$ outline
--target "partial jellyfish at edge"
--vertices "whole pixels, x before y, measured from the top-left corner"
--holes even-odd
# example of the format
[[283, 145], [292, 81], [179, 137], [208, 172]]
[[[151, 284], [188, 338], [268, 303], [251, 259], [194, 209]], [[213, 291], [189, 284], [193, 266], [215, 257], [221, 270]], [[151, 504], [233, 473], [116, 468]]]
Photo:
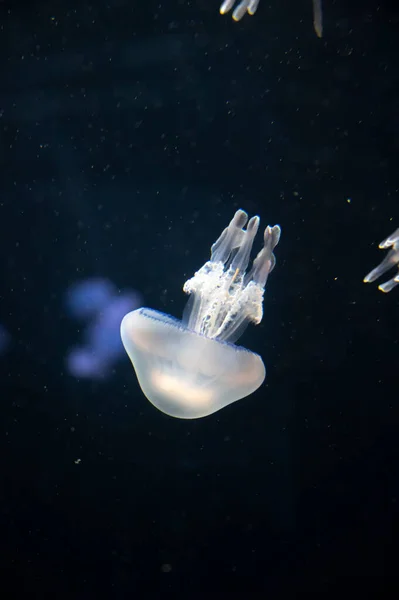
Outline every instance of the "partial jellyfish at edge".
[[[379, 244], [379, 249], [386, 249], [391, 248], [388, 254], [379, 265], [366, 275], [363, 281], [369, 283], [373, 282], [389, 270], [395, 266], [399, 266], [399, 227], [395, 232]], [[399, 271], [392, 279], [378, 286], [379, 290], [386, 293], [390, 291], [399, 284]]]
[[159, 410], [170, 416], [183, 419], [193, 419], [207, 416], [251, 394], [261, 386], [267, 374], [261, 356], [235, 344], [250, 322], [258, 324], [262, 321], [264, 291], [268, 276], [276, 263], [273, 250], [279, 241], [281, 231], [278, 225], [265, 227], [263, 247], [254, 260], [250, 271], [246, 273], [254, 240], [261, 220], [256, 215], [249, 220], [246, 212], [238, 210], [228, 226], [212, 246], [210, 259], [184, 285], [183, 290], [190, 295], [181, 320], [149, 308], [140, 308], [126, 315], [121, 322], [121, 339], [133, 366], [140, 386], [147, 399]]
[[[258, 7], [260, 0], [241, 0], [233, 11], [232, 18], [236, 21], [241, 20], [246, 13], [252, 16], [254, 15]], [[322, 0], [312, 0], [313, 6], [313, 24], [317, 37], [321, 38], [323, 34], [322, 4]], [[224, 0], [220, 7], [220, 14], [224, 15], [232, 9], [237, 4], [237, 0]]]

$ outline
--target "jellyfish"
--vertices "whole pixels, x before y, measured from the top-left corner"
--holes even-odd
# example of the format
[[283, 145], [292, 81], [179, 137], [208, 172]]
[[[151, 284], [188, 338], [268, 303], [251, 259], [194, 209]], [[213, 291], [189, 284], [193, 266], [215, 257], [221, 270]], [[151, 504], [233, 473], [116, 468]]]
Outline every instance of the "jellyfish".
[[83, 320], [91, 318], [106, 307], [110, 303], [117, 291], [112, 282], [104, 278], [91, 278], [72, 284], [68, 290], [66, 296], [66, 307], [70, 316]]
[[[250, 15], [254, 15], [258, 7], [260, 0], [241, 0], [234, 10], [232, 16], [235, 21], [239, 21], [247, 13]], [[313, 4], [313, 23], [316, 34], [320, 39], [323, 33], [322, 14], [322, 7], [321, 0], [312, 0]], [[224, 15], [232, 9], [237, 2], [236, 0], [224, 0], [220, 7], [220, 14]]]
[[181, 320], [149, 308], [140, 308], [126, 315], [121, 322], [121, 336], [123, 344], [134, 368], [141, 389], [146, 397], [156, 408], [170, 416], [183, 419], [194, 419], [207, 416], [253, 393], [263, 383], [266, 373], [264, 363], [259, 355], [235, 344], [250, 322], [259, 324], [262, 318], [264, 289], [269, 275], [275, 265], [273, 250], [279, 241], [281, 231], [278, 225], [266, 227], [262, 248], [254, 260], [251, 269], [247, 272], [252, 246], [259, 227], [260, 219], [256, 215], [249, 220], [246, 212], [238, 210], [228, 226], [212, 246], [210, 259], [184, 284], [183, 291], [190, 295]]
[[[388, 254], [380, 264], [369, 273], [366, 276], [363, 281], [369, 283], [373, 282], [382, 275], [395, 266], [399, 266], [399, 227], [395, 232], [379, 244], [379, 249], [384, 249], [391, 248]], [[399, 284], [399, 272], [393, 278], [386, 282], [379, 285], [378, 289], [386, 293], [390, 291]]]
[[125, 291], [120, 294], [111, 281], [101, 278], [91, 278], [72, 285], [66, 293], [66, 306], [69, 313], [72, 317], [77, 318], [84, 323], [84, 340], [82, 345], [70, 349], [66, 358], [66, 365], [69, 373], [74, 377], [81, 379], [103, 380], [111, 374], [114, 366], [124, 354], [124, 350], [119, 333], [120, 323], [123, 316], [129, 311], [140, 306], [141, 301], [138, 293], [133, 291]]

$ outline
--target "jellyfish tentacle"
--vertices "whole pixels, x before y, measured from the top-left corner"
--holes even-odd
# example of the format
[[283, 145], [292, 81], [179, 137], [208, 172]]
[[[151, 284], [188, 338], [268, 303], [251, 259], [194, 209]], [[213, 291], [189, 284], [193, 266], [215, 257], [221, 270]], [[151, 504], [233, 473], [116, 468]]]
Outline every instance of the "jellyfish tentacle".
[[[256, 13], [260, 0], [241, 0], [233, 11], [232, 16], [233, 20], [237, 22], [241, 20], [244, 16], [247, 13], [252, 16]], [[321, 38], [323, 34], [322, 2], [322, 0], [312, 0], [313, 4], [313, 24], [316, 35]], [[231, 11], [236, 4], [236, 0], [224, 0], [220, 7], [220, 14], [223, 15]]]
[[[394, 233], [389, 236], [379, 244], [379, 249], [386, 249], [391, 248], [388, 254], [379, 265], [370, 271], [363, 279], [364, 283], [371, 283], [383, 275], [389, 270], [395, 266], [399, 266], [399, 227]], [[392, 279], [378, 286], [379, 290], [385, 293], [389, 292], [399, 284], [399, 271]]]

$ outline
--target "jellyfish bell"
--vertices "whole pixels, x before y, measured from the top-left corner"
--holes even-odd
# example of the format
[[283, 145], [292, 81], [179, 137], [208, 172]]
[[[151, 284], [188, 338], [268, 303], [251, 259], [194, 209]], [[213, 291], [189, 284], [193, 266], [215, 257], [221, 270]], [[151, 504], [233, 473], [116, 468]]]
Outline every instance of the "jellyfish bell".
[[209, 415], [236, 401], [253, 393], [265, 381], [266, 369], [259, 355], [234, 344], [242, 334], [249, 322], [260, 323], [263, 315], [262, 305], [265, 285], [269, 274], [275, 265], [273, 250], [279, 240], [281, 228], [277, 225], [265, 229], [263, 247], [253, 262], [251, 270], [246, 273], [252, 247], [259, 225], [259, 217], [252, 217], [248, 222], [248, 215], [240, 209], [212, 247], [210, 260], [184, 284], [184, 291], [190, 295], [182, 321], [148, 308], [141, 308], [127, 314], [121, 322], [121, 336], [123, 344], [136, 372], [141, 389], [151, 403], [164, 413], [177, 418], [194, 419]]
[[190, 330], [177, 320], [160, 312], [146, 308], [142, 308], [128, 314], [123, 319], [121, 329], [122, 341], [135, 369], [141, 389], [153, 405], [163, 412], [171, 416], [186, 419], [200, 418], [211, 414], [232, 403], [253, 393], [264, 381], [266, 372], [263, 362], [260, 356], [241, 347], [202, 335]]

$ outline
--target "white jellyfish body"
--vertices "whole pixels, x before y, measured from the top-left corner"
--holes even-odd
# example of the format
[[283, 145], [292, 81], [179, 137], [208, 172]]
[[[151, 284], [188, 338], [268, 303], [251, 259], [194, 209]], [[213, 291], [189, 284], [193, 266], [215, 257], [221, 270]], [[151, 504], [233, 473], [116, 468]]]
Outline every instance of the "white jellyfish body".
[[259, 225], [259, 217], [255, 216], [248, 221], [248, 214], [238, 209], [230, 223], [212, 247], [210, 260], [190, 279], [184, 285], [184, 291], [190, 295], [182, 321], [148, 308], [141, 308], [127, 314], [121, 322], [121, 337], [126, 351], [134, 367], [141, 389], [150, 402], [164, 413], [177, 418], [192, 419], [207, 416], [234, 402], [251, 394], [263, 383], [266, 373], [264, 365], [260, 356], [234, 344], [249, 322], [259, 323], [262, 318], [262, 305], [265, 285], [269, 274], [275, 265], [273, 250], [280, 238], [280, 226], [266, 227], [264, 234], [264, 245], [253, 262], [251, 270], [246, 273], [252, 247]]
[[[386, 249], [391, 248], [388, 254], [380, 264], [369, 273], [366, 276], [363, 281], [369, 283], [373, 282], [382, 275], [395, 266], [399, 266], [399, 227], [395, 232], [379, 244], [379, 249]], [[386, 293], [390, 291], [399, 284], [399, 272], [393, 278], [386, 282], [379, 285], [378, 289]]]
[[[237, 3], [237, 0], [224, 0], [220, 7], [220, 14], [224, 15], [232, 9], [237, 4], [236, 8], [234, 8], [232, 16], [235, 21], [241, 20], [245, 14], [254, 15], [258, 7], [260, 0], [242, 0]], [[321, 0], [312, 0], [313, 4], [313, 22], [315, 31], [318, 37], [321, 38], [323, 33], [322, 14], [322, 7]]]

